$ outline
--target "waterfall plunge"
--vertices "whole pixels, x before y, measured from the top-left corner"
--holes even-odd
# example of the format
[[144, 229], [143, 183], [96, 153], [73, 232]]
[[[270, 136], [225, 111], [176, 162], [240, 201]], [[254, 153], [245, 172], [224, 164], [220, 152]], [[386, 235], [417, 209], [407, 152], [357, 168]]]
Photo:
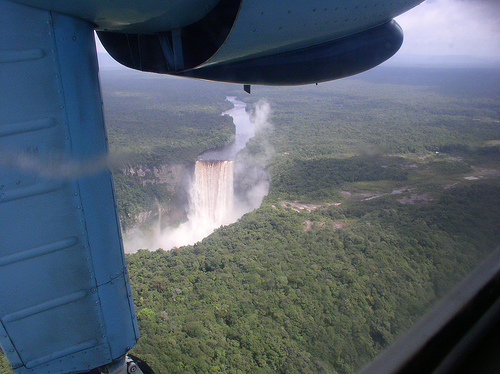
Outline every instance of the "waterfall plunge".
[[231, 215], [233, 208], [233, 161], [197, 161], [195, 165], [194, 180], [191, 191], [190, 216], [190, 221], [197, 224], [208, 225], [216, 227], [224, 224], [228, 224], [231, 220]]
[[[239, 180], [239, 186], [244, 185], [246, 192], [235, 197], [233, 189], [235, 161], [221, 161], [222, 160], [234, 160], [237, 154], [255, 134], [256, 130], [270, 126], [267, 120], [270, 108], [268, 104], [264, 102], [257, 103], [255, 114], [255, 123], [250, 120], [249, 113], [245, 110], [246, 104], [232, 97], [227, 98], [235, 107], [223, 113], [232, 116], [236, 128], [235, 141], [227, 147], [221, 150], [208, 151], [202, 154], [196, 164], [189, 191], [190, 200], [189, 204], [188, 221], [181, 224], [177, 227], [169, 227], [161, 228], [160, 219], [154, 233], [141, 232], [139, 227], [127, 234], [124, 241], [126, 252], [134, 252], [139, 248], [147, 248], [152, 249], [161, 248], [166, 249], [196, 243], [212, 233], [217, 227], [234, 222], [244, 214], [260, 206], [263, 198], [268, 192], [269, 186], [267, 174], [254, 168], [246, 169], [243, 174], [236, 172], [236, 178], [244, 178], [244, 184]], [[161, 207], [158, 213], [161, 219]]]
[[180, 225], [175, 229], [168, 229], [162, 230], [156, 236], [153, 246], [169, 249], [175, 246], [190, 244], [194, 244], [210, 234], [217, 227], [231, 223], [237, 218], [234, 211], [233, 172], [234, 161], [196, 161], [194, 174], [190, 190], [190, 202], [188, 216], [188, 221]]

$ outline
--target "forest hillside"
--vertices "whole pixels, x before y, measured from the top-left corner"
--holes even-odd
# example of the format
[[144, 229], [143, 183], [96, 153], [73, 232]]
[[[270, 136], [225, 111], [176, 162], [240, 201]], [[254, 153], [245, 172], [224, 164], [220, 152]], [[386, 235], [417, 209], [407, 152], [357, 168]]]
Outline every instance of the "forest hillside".
[[[290, 88], [255, 87], [251, 96], [236, 92], [251, 107], [264, 98], [270, 105], [272, 126], [250, 141], [240, 157], [262, 163], [271, 176], [271, 188], [261, 207], [241, 218], [237, 223], [221, 228], [197, 245], [167, 251], [150, 248], [128, 256], [142, 338], [134, 352], [148, 360], [159, 373], [251, 372], [274, 373], [350, 373], [359, 368], [409, 326], [500, 243], [499, 217], [500, 205], [500, 151], [499, 92], [491, 81], [500, 79], [496, 70], [450, 70], [381, 68], [350, 79], [313, 86]], [[222, 85], [213, 88], [221, 101], [237, 87]]]
[[[253, 86], [251, 95], [243, 94], [242, 87], [129, 73], [103, 74], [103, 94], [112, 153], [127, 152], [127, 167], [153, 170], [164, 165], [193, 163], [200, 152], [230, 142], [233, 130], [230, 119], [219, 115], [230, 106], [224, 97], [234, 94], [247, 103], [249, 112], [262, 99], [271, 105], [271, 125], [252, 139], [238, 157], [261, 165], [270, 175], [270, 189], [261, 206], [229, 226], [222, 226], [198, 244], [171, 249], [148, 248], [126, 255], [142, 339], [132, 352], [148, 362], [157, 374], [176, 373], [353, 373], [393, 341], [500, 244], [500, 73], [492, 69], [424, 69], [381, 67], [355, 77], [316, 86], [278, 88]], [[123, 166], [115, 169], [120, 214], [124, 227], [134, 226], [137, 216], [160, 200], [171, 213], [184, 208], [185, 196], [161, 183], [144, 183], [145, 177], [124, 172]], [[1, 374], [11, 371], [0, 367]]]

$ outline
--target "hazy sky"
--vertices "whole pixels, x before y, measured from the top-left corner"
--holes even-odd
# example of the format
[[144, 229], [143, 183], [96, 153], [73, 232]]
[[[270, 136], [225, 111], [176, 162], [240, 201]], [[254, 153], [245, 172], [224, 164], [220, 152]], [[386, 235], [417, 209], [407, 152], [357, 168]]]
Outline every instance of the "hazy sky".
[[405, 34], [405, 41], [399, 54], [441, 55], [463, 55], [500, 58], [500, 0], [428, 0], [396, 19], [403, 29]]

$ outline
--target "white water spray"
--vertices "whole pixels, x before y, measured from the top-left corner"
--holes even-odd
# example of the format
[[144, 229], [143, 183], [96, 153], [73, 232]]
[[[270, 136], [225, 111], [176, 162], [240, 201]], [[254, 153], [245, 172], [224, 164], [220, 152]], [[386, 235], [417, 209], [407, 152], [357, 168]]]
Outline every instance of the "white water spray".
[[194, 178], [194, 182], [192, 186], [191, 197], [190, 215], [189, 220], [196, 223], [201, 223], [213, 225], [215, 227], [228, 223], [233, 209], [233, 161], [197, 161], [195, 167]]

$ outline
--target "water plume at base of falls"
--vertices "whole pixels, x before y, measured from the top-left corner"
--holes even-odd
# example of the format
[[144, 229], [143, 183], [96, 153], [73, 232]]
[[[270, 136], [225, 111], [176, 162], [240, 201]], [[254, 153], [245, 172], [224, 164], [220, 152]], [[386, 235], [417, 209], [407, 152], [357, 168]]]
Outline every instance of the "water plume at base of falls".
[[[154, 228], [154, 232], [146, 238], [137, 232], [127, 238], [127, 248], [149, 248], [153, 249], [160, 248], [167, 249], [196, 243], [212, 233], [218, 227], [234, 222], [245, 213], [260, 205], [263, 197], [267, 192], [269, 186], [266, 179], [264, 186], [258, 189], [249, 189], [247, 198], [242, 201], [235, 200], [234, 189], [234, 171], [235, 161], [211, 161], [197, 161], [195, 165], [189, 192], [189, 204], [188, 221], [183, 223], [176, 228], [169, 228], [161, 229], [160, 225]], [[259, 182], [258, 187], [263, 185]]]

